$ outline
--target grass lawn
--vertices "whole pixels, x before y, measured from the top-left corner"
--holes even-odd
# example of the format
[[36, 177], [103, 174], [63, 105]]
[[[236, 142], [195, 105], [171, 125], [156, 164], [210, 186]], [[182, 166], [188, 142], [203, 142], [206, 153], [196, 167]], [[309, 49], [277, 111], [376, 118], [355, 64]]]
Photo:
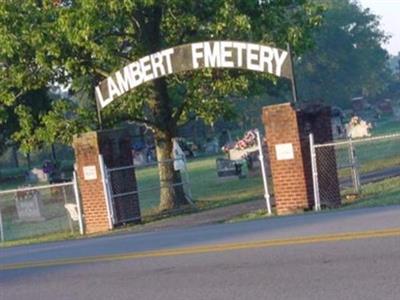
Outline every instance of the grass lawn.
[[386, 117], [381, 120], [376, 124], [375, 128], [372, 129], [372, 134], [375, 135], [382, 135], [388, 134], [399, 133], [400, 131], [400, 121], [396, 120], [392, 117]]
[[[400, 166], [400, 137], [396, 138], [368, 142], [354, 143], [354, 147], [358, 165], [358, 170], [360, 174], [378, 171]], [[339, 166], [349, 166], [350, 161], [349, 154], [348, 145], [340, 145], [336, 147], [336, 161]], [[338, 171], [339, 178], [350, 177], [350, 167], [345, 168], [340, 168]], [[319, 148], [317, 154], [322, 156], [323, 158], [326, 153], [324, 148]]]
[[[188, 172], [192, 197], [198, 209], [208, 209], [242, 202], [262, 198], [264, 193], [262, 179], [261, 177], [252, 177], [240, 179], [232, 179], [222, 180], [217, 177], [216, 166], [216, 161], [217, 156], [206, 157], [194, 159], [188, 162]], [[159, 203], [159, 192], [156, 188], [159, 186], [158, 171], [156, 167], [150, 167], [143, 169], [137, 169], [136, 174], [139, 191], [141, 191], [139, 195], [140, 203], [143, 214], [152, 213]], [[247, 172], [246, 167], [243, 172]], [[150, 191], [153, 187], [156, 189]]]
[[261, 219], [268, 217], [268, 213], [266, 209], [260, 209], [253, 212], [241, 215], [225, 221], [224, 223], [234, 223], [239, 222], [256, 220]]
[[61, 231], [63, 232], [50, 233], [39, 236], [35, 236], [28, 238], [6, 241], [4, 243], [0, 243], [0, 248], [3, 247], [11, 247], [15, 246], [28, 245], [32, 244], [49, 242], [56, 241], [66, 240], [71, 239], [75, 239], [81, 237], [78, 232], [74, 232], [76, 233], [72, 235], [70, 231]]
[[348, 202], [343, 204], [342, 208], [350, 209], [351, 208], [376, 207], [377, 206], [400, 205], [400, 177], [395, 177], [378, 182], [374, 183], [367, 184], [362, 186], [362, 193], [360, 197], [354, 201]]

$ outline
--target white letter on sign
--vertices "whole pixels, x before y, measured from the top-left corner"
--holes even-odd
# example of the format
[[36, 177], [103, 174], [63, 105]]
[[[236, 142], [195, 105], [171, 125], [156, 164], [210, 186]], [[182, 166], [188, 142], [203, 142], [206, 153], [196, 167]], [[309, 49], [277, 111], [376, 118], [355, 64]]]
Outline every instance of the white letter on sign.
[[[227, 48], [231, 48], [232, 46], [232, 42], [229, 42], [223, 41], [220, 43], [221, 47], [221, 67], [231, 68], [234, 67], [233, 61], [231, 61], [232, 57], [232, 51], [231, 49], [227, 50]], [[229, 60], [229, 61], [227, 60], [228, 58]]]
[[101, 108], [103, 108], [112, 102], [112, 99], [110, 97], [104, 100], [102, 93], [99, 86], [98, 85], [95, 89], [97, 97], [98, 100]]
[[160, 76], [164, 76], [166, 74], [165, 69], [163, 63], [163, 58], [161, 53], [159, 52], [155, 53], [150, 56], [151, 60], [151, 63], [153, 68], [153, 72], [155, 76], [156, 77]]
[[194, 43], [191, 48], [192, 50], [192, 64], [194, 69], [200, 68], [199, 67], [198, 59], [203, 58], [203, 52], [198, 50], [203, 49], [203, 43]]
[[260, 70], [259, 59], [259, 55], [257, 55], [257, 53], [259, 54], [260, 46], [256, 44], [249, 44], [251, 43], [247, 44], [247, 51], [246, 56], [247, 54], [247, 68], [250, 70], [259, 71], [263, 71], [261, 70]]
[[260, 56], [260, 67], [263, 72], [265, 69], [265, 64], [267, 64], [267, 70], [269, 73], [273, 73], [273, 68], [272, 61], [274, 57], [273, 56], [272, 50], [270, 47], [262, 46], [261, 45]]
[[204, 51], [205, 67], [219, 67], [220, 65], [220, 43], [218, 42], [214, 42], [213, 47], [213, 49], [211, 49], [211, 46], [209, 42], [205, 42], [207, 43], [204, 43]]
[[245, 43], [237, 42], [233, 42], [233, 47], [237, 49], [237, 67], [242, 67], [243, 63], [243, 50], [247, 49], [246, 48], [246, 44]]
[[167, 73], [172, 75], [173, 71], [171, 59], [171, 55], [174, 53], [174, 49], [172, 48], [165, 50], [161, 52], [162, 56], [164, 56], [166, 57], [167, 67]]
[[284, 51], [282, 51], [282, 55], [280, 56], [279, 57], [279, 53], [278, 49], [273, 49], [274, 55], [276, 62], [276, 70], [275, 75], [280, 76], [281, 76], [281, 74], [282, 66], [285, 60], [288, 55], [288, 52]]
[[154, 77], [154, 75], [152, 71], [152, 67], [150, 63], [150, 56], [145, 56], [139, 60], [140, 65], [143, 76], [143, 81], [145, 82], [153, 79]]
[[121, 71], [117, 71], [116, 74], [116, 80], [119, 88], [122, 93], [129, 91], [129, 90], [132, 85], [132, 80], [130, 71], [128, 67], [124, 67], [123, 69], [123, 73], [124, 75], [121, 74]]
[[114, 99], [115, 96], [120, 96], [121, 94], [121, 93], [116, 84], [112, 78], [113, 77], [108, 77], [107, 79], [107, 83], [109, 94], [109, 98]]
[[130, 69], [132, 81], [132, 85], [131, 87], [132, 89], [137, 86], [141, 84], [143, 81], [143, 75], [140, 69], [140, 66], [138, 62], [137, 61], [128, 65], [129, 69]]

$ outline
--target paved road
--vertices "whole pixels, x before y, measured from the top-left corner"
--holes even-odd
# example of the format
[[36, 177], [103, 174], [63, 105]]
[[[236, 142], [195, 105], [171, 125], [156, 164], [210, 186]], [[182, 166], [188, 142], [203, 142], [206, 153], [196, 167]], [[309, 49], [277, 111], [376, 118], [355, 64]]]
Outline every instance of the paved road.
[[400, 291], [400, 206], [357, 210], [276, 218], [244, 223], [200, 226], [186, 229], [136, 234], [127, 234], [73, 241], [0, 249], [0, 299], [135, 299], [256, 299], [399, 299]]

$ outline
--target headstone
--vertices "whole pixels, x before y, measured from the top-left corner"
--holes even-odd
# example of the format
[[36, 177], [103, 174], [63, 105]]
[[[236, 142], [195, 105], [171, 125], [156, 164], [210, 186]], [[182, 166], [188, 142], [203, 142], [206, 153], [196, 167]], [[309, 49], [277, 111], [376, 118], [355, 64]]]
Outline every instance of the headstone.
[[178, 139], [173, 139], [173, 153], [174, 165], [174, 169], [175, 171], [179, 171], [186, 170], [185, 154], [181, 148], [177, 140]]
[[253, 177], [260, 176], [261, 174], [261, 163], [259, 157], [259, 151], [254, 151], [250, 153], [246, 156], [248, 175], [249, 177]]
[[29, 171], [25, 173], [25, 182], [29, 184], [36, 184], [38, 182], [38, 178], [36, 174], [35, 174], [30, 171]]
[[29, 176], [29, 181], [33, 183], [36, 182], [47, 182], [48, 180], [48, 174], [47, 174], [42, 170], [44, 169], [37, 168], [33, 168], [29, 173], [28, 178]]
[[17, 213], [19, 221], [24, 222], [28, 222], [43, 221], [44, 219], [41, 212], [42, 210], [42, 203], [40, 197], [40, 193], [34, 189], [29, 191], [17, 192], [15, 197]]
[[217, 173], [218, 177], [223, 178], [236, 177], [241, 176], [242, 172], [241, 168], [242, 164], [231, 160], [222, 158], [218, 158], [216, 161]]
[[385, 114], [392, 114], [393, 112], [393, 107], [392, 103], [390, 99], [384, 99], [384, 100], [379, 102], [378, 107], [381, 112]]
[[137, 151], [133, 150], [132, 152], [133, 160], [133, 164], [136, 166], [141, 166], [146, 164], [147, 162], [146, 158], [146, 154], [142, 151]]
[[213, 154], [218, 152], [219, 150], [218, 141], [215, 139], [211, 139], [213, 140], [209, 140], [204, 146], [205, 150], [206, 153]]
[[331, 121], [333, 138], [335, 139], [344, 138], [345, 136], [345, 129], [343, 121], [344, 115], [344, 111], [338, 107], [334, 107], [332, 108], [331, 117]]

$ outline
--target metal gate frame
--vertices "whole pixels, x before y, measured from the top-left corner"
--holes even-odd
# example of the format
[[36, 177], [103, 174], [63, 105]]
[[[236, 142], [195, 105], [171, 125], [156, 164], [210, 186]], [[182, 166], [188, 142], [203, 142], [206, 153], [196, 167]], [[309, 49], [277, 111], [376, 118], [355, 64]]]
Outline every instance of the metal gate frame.
[[106, 198], [106, 204], [109, 223], [109, 229], [113, 229], [115, 225], [123, 223], [135, 221], [140, 220], [141, 217], [135, 217], [121, 220], [117, 218], [117, 214], [115, 209], [114, 200], [115, 198], [119, 197], [139, 194], [139, 190], [127, 192], [116, 194], [114, 194], [112, 187], [112, 180], [110, 176], [111, 172], [126, 170], [136, 168], [132, 165], [121, 167], [109, 168], [105, 165], [104, 160], [102, 155], [99, 155], [99, 159], [102, 179], [105, 198]]
[[[114, 194], [112, 187], [112, 179], [110, 174], [114, 172], [132, 169], [134, 170], [143, 166], [130, 165], [121, 167], [109, 168], [105, 165], [102, 155], [99, 155], [99, 161], [103, 185], [104, 193], [106, 200], [106, 204], [109, 223], [109, 229], [113, 229], [115, 225], [127, 222], [138, 221], [142, 217], [137, 217], [121, 220], [117, 219], [117, 214], [115, 209], [114, 200], [115, 198], [120, 197], [132, 195], [139, 195], [140, 193], [154, 191], [161, 189], [160, 185], [151, 188], [141, 189], [138, 188], [136, 191], [132, 191], [116, 194]], [[180, 158], [171, 159], [161, 162], [157, 161], [152, 163], [147, 164], [146, 166], [157, 166], [161, 163], [173, 162], [177, 160], [185, 160], [185, 169], [181, 171], [183, 176], [181, 182], [172, 184], [171, 186], [187, 186], [188, 188], [186, 196], [188, 201], [190, 205], [195, 206], [192, 199], [190, 184], [190, 180], [188, 172], [186, 168], [186, 159], [178, 157]]]

